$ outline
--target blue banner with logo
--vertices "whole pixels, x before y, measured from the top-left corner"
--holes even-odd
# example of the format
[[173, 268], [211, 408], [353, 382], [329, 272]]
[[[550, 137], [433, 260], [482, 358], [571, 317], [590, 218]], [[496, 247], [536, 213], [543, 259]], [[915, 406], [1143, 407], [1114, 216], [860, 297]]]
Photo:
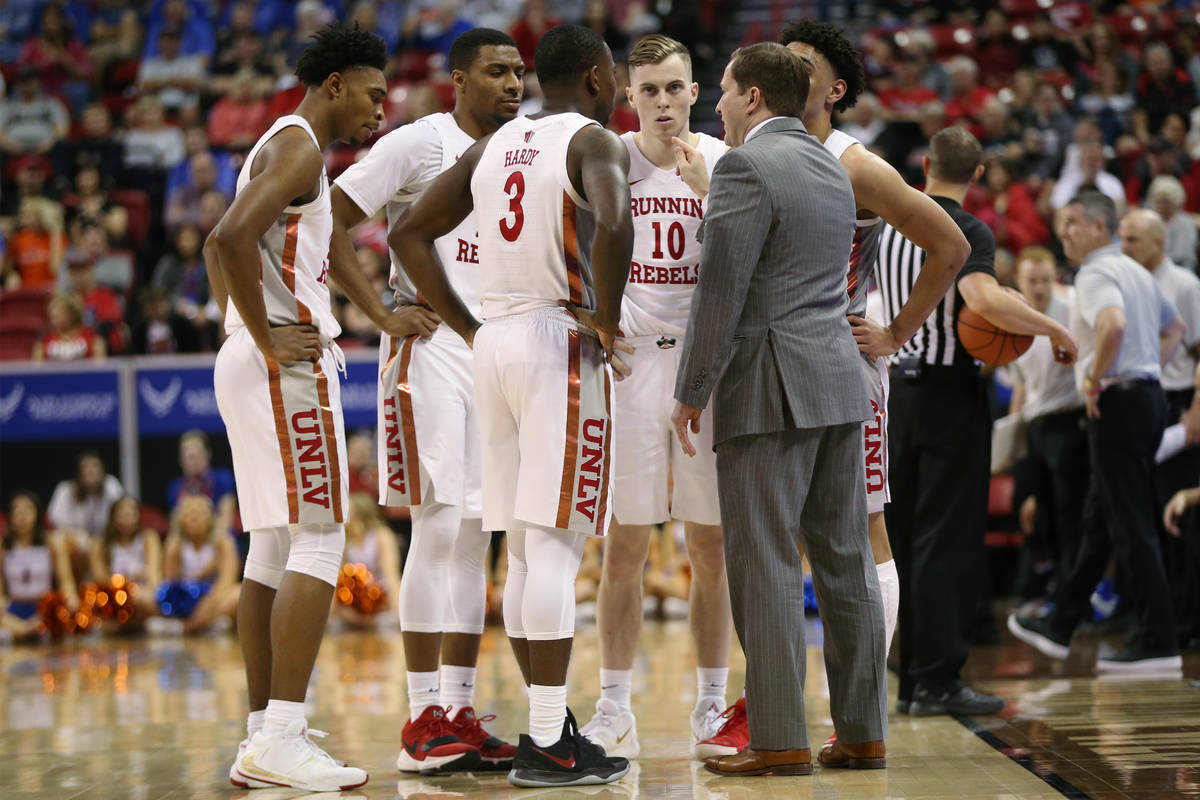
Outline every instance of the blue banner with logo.
[[44, 369], [0, 374], [0, 441], [26, 441], [118, 437], [120, 427], [119, 371], [115, 368], [110, 370], [57, 372]]
[[[225, 431], [215, 397], [213, 382], [213, 365], [162, 368], [142, 366], [137, 370], [136, 379], [138, 414], [138, 430], [140, 435], [177, 435], [192, 428], [217, 433]], [[350, 361], [347, 365], [348, 379], [340, 375], [330, 376], [341, 381], [341, 395], [347, 430], [376, 425], [377, 361], [372, 359]]]

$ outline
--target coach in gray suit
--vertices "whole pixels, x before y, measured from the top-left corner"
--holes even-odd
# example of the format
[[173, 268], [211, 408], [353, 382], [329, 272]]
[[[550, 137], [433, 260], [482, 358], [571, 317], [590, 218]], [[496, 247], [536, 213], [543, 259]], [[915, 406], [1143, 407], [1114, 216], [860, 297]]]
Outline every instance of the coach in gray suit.
[[810, 559], [823, 623], [833, 719], [843, 749], [850, 757], [838, 766], [883, 767], [886, 729], [883, 610], [868, 536], [861, 422], [871, 414], [856, 347], [847, 318], [846, 269], [857, 215], [851, 185], [841, 165], [801, 124], [809, 83], [803, 63], [779, 44], [757, 44], [735, 52], [721, 80], [722, 96], [717, 108], [732, 147], [715, 166], [702, 233], [702, 261], [676, 385], [675, 427], [685, 451], [693, 454], [687, 428], [698, 432], [699, 416], [715, 387], [714, 436], [727, 567], [735, 625], [747, 659], [746, 689], [750, 744], [742, 753], [707, 760], [709, 770], [724, 775], [806, 774], [813, 770], [802, 699], [806, 660], [802, 563], [796, 544], [799, 536]]

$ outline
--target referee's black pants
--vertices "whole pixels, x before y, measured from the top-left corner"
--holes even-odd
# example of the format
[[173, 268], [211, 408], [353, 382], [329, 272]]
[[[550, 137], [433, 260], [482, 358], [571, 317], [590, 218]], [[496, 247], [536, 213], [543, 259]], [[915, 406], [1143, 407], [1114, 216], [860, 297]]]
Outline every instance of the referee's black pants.
[[966, 632], [974, 621], [979, 590], [984, 578], [984, 539], [987, 517], [991, 430], [986, 386], [976, 370], [969, 368], [925, 366], [918, 377], [893, 376], [888, 410], [889, 476], [892, 500], [884, 513], [900, 581], [899, 630], [900, 700], [908, 701], [918, 683], [935, 693], [954, 690], [960, 683], [960, 673], [968, 652]]
[[1178, 652], [1174, 615], [1159, 543], [1158, 514], [1154, 483], [1155, 458], [1167, 414], [1166, 398], [1157, 380], [1128, 381], [1106, 389], [1099, 398], [1100, 418], [1088, 421], [1088, 436], [1092, 475], [1084, 508], [1082, 538], [1078, 558], [1056, 595], [1056, 605], [1047, 620], [1055, 630], [1067, 636], [1091, 612], [1090, 597], [1113, 555], [1125, 573], [1138, 619], [1137, 645], [1151, 651]]
[[[1162, 530], [1163, 557], [1178, 625], [1181, 643], [1200, 636], [1200, 523], [1200, 513], [1191, 509], [1180, 521], [1181, 536], [1177, 537]], [[1200, 448], [1187, 448], [1158, 466], [1156, 472], [1158, 506], [1161, 511], [1177, 491], [1200, 486]], [[1170, 426], [1178, 422], [1182, 414], [1193, 402], [1194, 388], [1165, 391], [1168, 407], [1166, 425]]]
[[1079, 549], [1081, 516], [1089, 481], [1089, 468], [1085, 413], [1082, 408], [1046, 414], [1030, 420], [1026, 429], [1027, 451], [1025, 462], [1030, 491], [1037, 498], [1036, 531], [1044, 538], [1055, 559], [1057, 582], [1061, 582], [1074, 563]]

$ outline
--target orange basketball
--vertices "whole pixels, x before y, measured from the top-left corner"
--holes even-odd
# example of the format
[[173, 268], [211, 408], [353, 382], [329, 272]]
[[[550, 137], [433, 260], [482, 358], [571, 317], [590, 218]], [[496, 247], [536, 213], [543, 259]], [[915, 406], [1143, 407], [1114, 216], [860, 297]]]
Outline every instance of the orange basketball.
[[[957, 332], [959, 340], [970, 355], [988, 365], [997, 366], [1010, 363], [1026, 352], [1033, 342], [1033, 336], [1013, 333], [1000, 329], [970, 309], [964, 306], [960, 311], [957, 324]], [[1026, 302], [1025, 297], [1014, 289], [1006, 289]]]

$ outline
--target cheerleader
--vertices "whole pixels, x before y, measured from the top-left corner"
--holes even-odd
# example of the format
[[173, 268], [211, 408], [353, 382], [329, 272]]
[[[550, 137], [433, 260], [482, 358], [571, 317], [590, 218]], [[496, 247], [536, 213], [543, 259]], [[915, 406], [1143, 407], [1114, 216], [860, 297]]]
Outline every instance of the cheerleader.
[[93, 580], [101, 584], [114, 585], [116, 576], [121, 576], [125, 584], [138, 587], [132, 593], [132, 602], [135, 613], [123, 627], [127, 630], [139, 627], [149, 617], [159, 613], [155, 595], [162, 578], [163, 552], [158, 532], [148, 528], [140, 529], [141, 510], [139, 502], [127, 494], [113, 504], [103, 537], [94, 542], [91, 554], [91, 572]]
[[[395, 535], [383, 521], [374, 498], [367, 493], [355, 493], [350, 496], [350, 511], [345, 528], [346, 542], [342, 573], [339, 580], [339, 591], [335, 594], [334, 617], [352, 627], [369, 628], [398, 623], [398, 604], [400, 576], [398, 548]], [[367, 613], [361, 608], [364, 604], [358, 596], [370, 584], [378, 585], [383, 591], [384, 601]], [[371, 576], [371, 582], [364, 581], [361, 574], [356, 575], [357, 565], [362, 565]]]
[[240, 587], [238, 580], [238, 563], [233, 539], [220, 527], [210, 500], [202, 495], [189, 495], [182, 497], [174, 515], [164, 554], [163, 581], [156, 592], [160, 612], [166, 617], [183, 618], [182, 633], [188, 635], [205, 631], [219, 617], [232, 617], [236, 611]]
[[38, 606], [58, 588], [65, 599], [67, 608], [73, 612], [79, 607], [69, 556], [60, 536], [45, 530], [43, 510], [36, 495], [23, 491], [15, 494], [9, 504], [9, 527], [0, 550], [0, 605], [4, 612], [2, 626], [16, 640], [33, 639], [39, 634], [42, 621]]

